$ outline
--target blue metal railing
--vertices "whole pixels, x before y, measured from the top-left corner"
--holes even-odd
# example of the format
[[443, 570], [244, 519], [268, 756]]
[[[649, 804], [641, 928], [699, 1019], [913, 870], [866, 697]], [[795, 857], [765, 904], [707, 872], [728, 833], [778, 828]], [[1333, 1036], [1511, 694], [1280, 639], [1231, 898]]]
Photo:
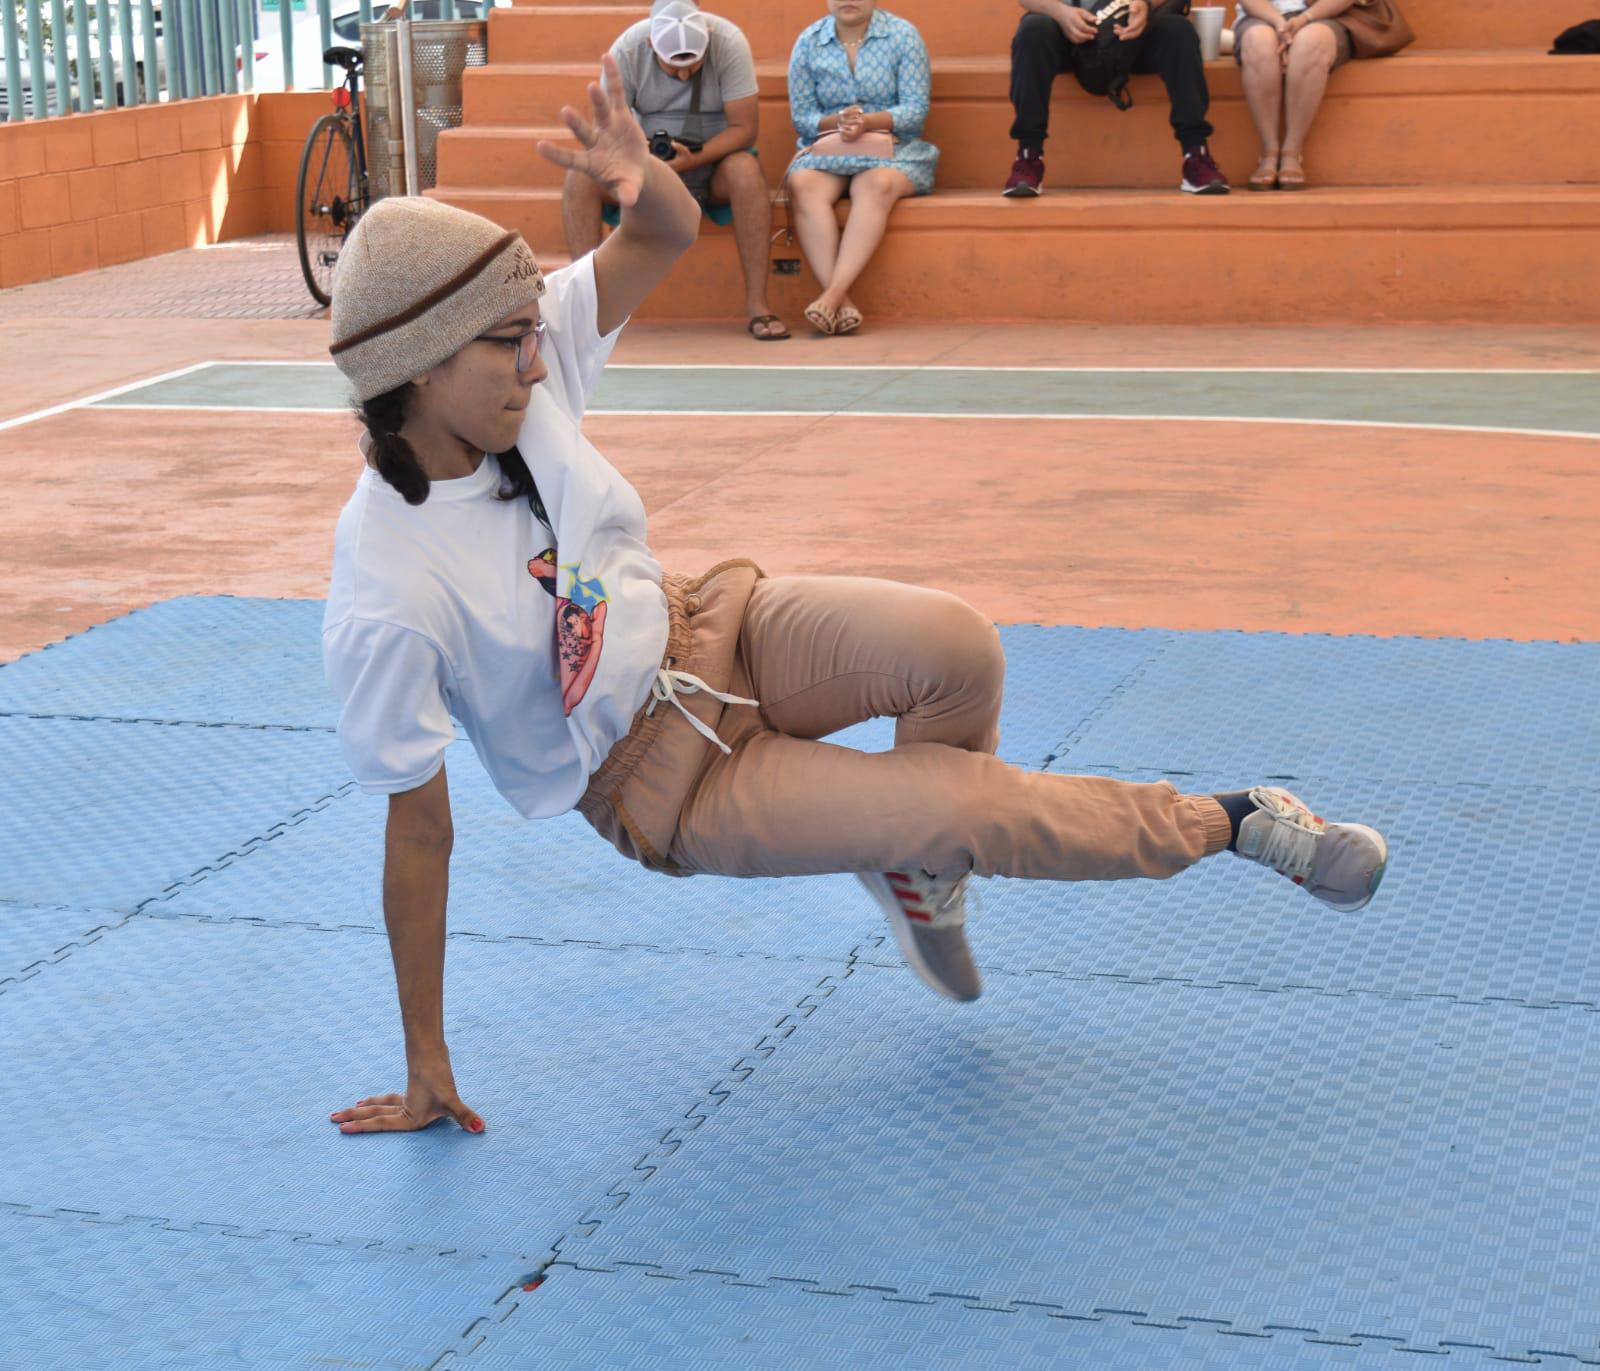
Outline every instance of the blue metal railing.
[[[370, 23], [379, 0], [323, 0], [0, 0], [0, 122], [42, 119], [71, 113], [261, 89], [327, 88], [338, 84], [343, 74], [317, 60], [328, 45], [355, 41], [349, 22]], [[413, 17], [453, 19], [462, 9], [454, 0], [432, 0], [412, 7]]]

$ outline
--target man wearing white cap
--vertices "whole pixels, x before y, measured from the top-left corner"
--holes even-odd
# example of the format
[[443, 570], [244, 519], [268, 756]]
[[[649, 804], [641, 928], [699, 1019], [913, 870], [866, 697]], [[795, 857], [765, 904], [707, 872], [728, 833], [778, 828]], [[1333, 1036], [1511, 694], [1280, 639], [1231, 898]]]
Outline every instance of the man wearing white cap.
[[[627, 28], [612, 47], [622, 78], [626, 102], [644, 127], [655, 154], [668, 162], [714, 222], [733, 225], [745, 282], [749, 334], [761, 342], [788, 338], [788, 329], [769, 309], [767, 297], [768, 256], [772, 230], [770, 190], [755, 152], [759, 117], [755, 67], [748, 40], [732, 21], [700, 11], [691, 0], [654, 0], [651, 16]], [[563, 221], [568, 250], [575, 259], [601, 242], [602, 222], [616, 225], [616, 211], [591, 178], [568, 175], [563, 194]]]

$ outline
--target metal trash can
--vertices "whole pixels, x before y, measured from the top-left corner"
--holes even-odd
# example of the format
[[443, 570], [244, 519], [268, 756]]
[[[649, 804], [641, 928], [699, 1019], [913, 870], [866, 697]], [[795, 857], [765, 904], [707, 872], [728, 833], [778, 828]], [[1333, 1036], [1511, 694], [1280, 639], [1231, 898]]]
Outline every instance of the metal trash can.
[[[437, 183], [437, 138], [442, 130], [460, 126], [462, 119], [462, 74], [467, 67], [487, 64], [487, 23], [481, 20], [413, 21], [411, 28], [413, 52], [413, 86], [416, 104], [418, 186], [424, 191]], [[361, 25], [365, 77], [370, 199], [375, 200], [391, 193], [404, 194], [402, 113], [396, 24], [381, 22]]]

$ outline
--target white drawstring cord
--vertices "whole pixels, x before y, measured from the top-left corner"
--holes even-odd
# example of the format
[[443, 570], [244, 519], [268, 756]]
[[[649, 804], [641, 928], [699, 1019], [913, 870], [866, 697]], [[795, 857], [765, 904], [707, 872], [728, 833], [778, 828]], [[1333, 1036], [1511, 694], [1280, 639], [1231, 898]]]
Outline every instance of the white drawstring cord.
[[652, 701], [646, 711], [647, 716], [653, 715], [658, 704], [668, 701], [681, 712], [695, 730], [714, 744], [726, 755], [731, 755], [732, 749], [721, 740], [713, 730], [689, 711], [678, 697], [678, 693], [689, 694], [704, 692], [725, 703], [749, 705], [759, 707], [758, 701], [718, 691], [696, 676], [683, 670], [662, 667], [658, 671], [656, 679], [651, 688]]

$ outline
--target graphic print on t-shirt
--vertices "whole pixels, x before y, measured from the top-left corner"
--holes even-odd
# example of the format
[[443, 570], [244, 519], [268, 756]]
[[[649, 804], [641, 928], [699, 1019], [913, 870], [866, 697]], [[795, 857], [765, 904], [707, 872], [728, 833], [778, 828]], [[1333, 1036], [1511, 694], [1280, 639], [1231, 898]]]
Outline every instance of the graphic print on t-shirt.
[[[603, 585], [597, 578], [583, 578], [579, 565], [558, 566], [556, 549], [549, 548], [527, 563], [527, 570], [556, 601], [555, 627], [564, 713], [569, 716], [584, 697], [597, 669], [602, 649], [608, 598]], [[569, 594], [562, 597], [558, 588], [562, 572], [569, 577]]]

